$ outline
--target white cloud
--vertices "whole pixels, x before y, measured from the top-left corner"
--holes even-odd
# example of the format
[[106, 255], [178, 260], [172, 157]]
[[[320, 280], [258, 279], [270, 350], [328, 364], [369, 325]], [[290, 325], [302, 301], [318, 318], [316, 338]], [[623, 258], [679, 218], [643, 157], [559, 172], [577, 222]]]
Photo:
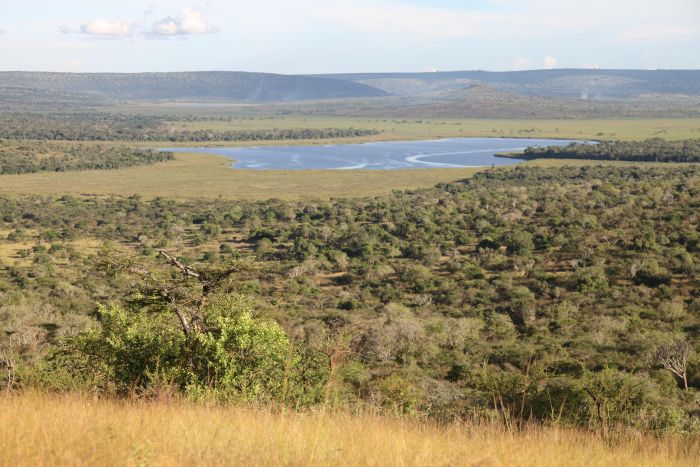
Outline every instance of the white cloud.
[[158, 36], [192, 35], [195, 34], [204, 34], [216, 32], [216, 28], [210, 25], [202, 13], [194, 8], [185, 8], [176, 18], [170, 17], [166, 17], [154, 23], [151, 28], [151, 33]]
[[[131, 35], [133, 31], [133, 26], [125, 21], [119, 20], [112, 20], [99, 18], [90, 22], [81, 24], [79, 33], [80, 32], [84, 34], [102, 37], [110, 37], [114, 38], [121, 37], [126, 37]], [[69, 28], [62, 26], [60, 31], [65, 33], [72, 32]]]
[[523, 57], [516, 57], [511, 64], [511, 70], [515, 71], [519, 71], [526, 70], [530, 68], [530, 64], [529, 60]]
[[556, 68], [558, 63], [556, 58], [552, 56], [546, 56], [544, 59], [543, 66], [544, 64], [544, 69], [552, 69]]

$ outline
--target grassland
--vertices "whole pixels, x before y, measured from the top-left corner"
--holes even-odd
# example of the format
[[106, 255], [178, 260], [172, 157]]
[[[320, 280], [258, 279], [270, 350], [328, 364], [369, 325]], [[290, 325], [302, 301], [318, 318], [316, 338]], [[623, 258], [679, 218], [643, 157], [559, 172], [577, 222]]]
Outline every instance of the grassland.
[[413, 420], [366, 415], [334, 414], [299, 414], [264, 408], [205, 406], [174, 402], [99, 401], [79, 396], [53, 396], [31, 394], [0, 399], [0, 466], [88, 465], [92, 466], [181, 465], [467, 465], [494, 466], [512, 465], [531, 466], [674, 466], [697, 465], [700, 447], [697, 439], [630, 437], [606, 442], [594, 434], [566, 429], [535, 427], [519, 432], [509, 432], [495, 426], [478, 426], [465, 424], [437, 425]]
[[[165, 197], [177, 199], [210, 198], [263, 200], [274, 198], [292, 200], [298, 199], [369, 196], [387, 194], [394, 190], [425, 188], [431, 187], [440, 182], [452, 181], [469, 177], [484, 168], [446, 169], [425, 169], [390, 171], [288, 170], [269, 170], [265, 171], [235, 170], [230, 169], [231, 160], [221, 156], [195, 153], [184, 153], [175, 155], [176, 160], [147, 166], [105, 171], [56, 172], [0, 176], [0, 194], [19, 195], [116, 195], [129, 196], [137, 194], [146, 198]], [[626, 164], [621, 162], [538, 160], [526, 163], [539, 166]]]
[[356, 196], [384, 194], [396, 189], [430, 187], [441, 181], [463, 178], [472, 174], [478, 169], [432, 169], [408, 171], [254, 171], [230, 169], [231, 159], [205, 154], [177, 154], [174, 161], [144, 167], [106, 171], [90, 171], [0, 176], [0, 193], [11, 194], [52, 195], [70, 194], [89, 195], [106, 195], [111, 194], [126, 195], [139, 194], [148, 198], [160, 196], [182, 199], [197, 197], [212, 198], [222, 197], [230, 199], [271, 199], [327, 198], [339, 196]]
[[[230, 121], [173, 122], [173, 129], [204, 130], [245, 130], [303, 128], [361, 128], [379, 130], [379, 135], [355, 138], [351, 141], [405, 140], [456, 137], [508, 137], [574, 139], [621, 140], [632, 140], [659, 137], [667, 139], [683, 139], [700, 138], [700, 119], [687, 118], [649, 119], [580, 119], [572, 120], [556, 119], [544, 120], [504, 119], [425, 119], [419, 120], [340, 117], [260, 116], [253, 115], [249, 116], [239, 116]], [[332, 142], [346, 142], [350, 140], [324, 140], [320, 144], [328, 144]], [[295, 141], [294, 144], [309, 144], [309, 141]], [[280, 144], [278, 141], [264, 144]], [[214, 113], [207, 115], [218, 116]]]
[[[149, 198], [161, 196], [183, 199], [197, 197], [237, 199], [283, 199], [347, 197], [380, 195], [396, 190], [429, 187], [441, 182], [451, 181], [470, 176], [478, 169], [429, 169], [394, 171], [242, 171], [230, 169], [230, 160], [218, 156], [202, 154], [177, 154], [176, 160], [148, 166], [107, 171], [91, 171], [0, 176], [0, 193], [9, 194], [50, 195], [72, 194], [87, 195], [141, 195]], [[337, 127], [374, 128], [382, 131], [381, 135], [348, 139], [313, 141], [301, 140], [290, 143], [277, 141], [240, 143], [235, 145], [325, 144], [383, 140], [424, 139], [461, 136], [480, 137], [508, 137], [634, 140], [657, 136], [669, 139], [700, 138], [700, 119], [544, 120], [441, 120], [419, 121], [362, 119], [339, 117], [239, 117], [229, 121], [173, 122], [188, 129], [215, 129], [318, 128]], [[549, 162], [534, 161], [529, 163], [541, 165], [558, 165], [570, 163], [565, 161]], [[221, 109], [206, 109], [208, 117], [215, 117]], [[175, 146], [175, 143], [150, 143], [151, 146]], [[214, 146], [218, 143], [206, 142], [199, 146]], [[197, 143], [183, 143], [184, 146], [197, 146]], [[218, 145], [234, 146], [231, 142]]]

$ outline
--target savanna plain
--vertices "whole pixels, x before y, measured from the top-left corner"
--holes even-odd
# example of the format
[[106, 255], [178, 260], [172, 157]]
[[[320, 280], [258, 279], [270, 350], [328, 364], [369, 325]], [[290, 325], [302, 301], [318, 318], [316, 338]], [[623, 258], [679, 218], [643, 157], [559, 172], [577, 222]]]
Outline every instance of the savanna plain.
[[[509, 90], [446, 80], [444, 94], [434, 92], [437, 76], [384, 78], [339, 76], [323, 84], [343, 97], [316, 96], [317, 80], [302, 100], [294, 78], [295, 101], [186, 95], [190, 75], [100, 77], [99, 93], [78, 94], [96, 80], [89, 75], [0, 74], [0, 280], [0, 465], [698, 465], [700, 454], [700, 124], [694, 93], [681, 100], [676, 93], [592, 100], [546, 95], [520, 92], [519, 74], [509, 75]], [[228, 158], [197, 151], [197, 147], [302, 146], [470, 137], [571, 139], [598, 143], [526, 149], [520, 163], [504, 167], [398, 170], [238, 170]], [[197, 77], [213, 89], [223, 80], [285, 97], [284, 77], [270, 90], [247, 74], [203, 73]], [[144, 100], [141, 88], [125, 88], [122, 80], [138, 79], [141, 86], [162, 93]], [[158, 150], [178, 147], [194, 148], [191, 154]]]

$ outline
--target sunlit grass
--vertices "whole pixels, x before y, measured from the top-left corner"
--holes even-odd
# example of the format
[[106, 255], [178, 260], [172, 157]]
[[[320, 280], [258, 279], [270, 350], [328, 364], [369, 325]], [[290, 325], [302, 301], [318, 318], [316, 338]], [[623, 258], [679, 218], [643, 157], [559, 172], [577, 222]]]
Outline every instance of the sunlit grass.
[[[231, 170], [231, 160], [224, 157], [210, 154], [176, 154], [174, 161], [124, 169], [69, 172], [46, 172], [18, 175], [0, 175], [0, 194], [23, 195], [116, 195], [129, 196], [138, 194], [146, 198], [163, 197], [179, 199], [206, 198], [244, 199], [256, 200], [276, 198], [281, 199], [328, 199], [334, 197], [350, 197], [384, 195], [394, 190], [429, 188], [440, 182], [448, 182], [466, 178], [486, 168], [394, 170], [390, 171], [338, 170]], [[632, 165], [636, 163], [596, 161], [583, 161], [535, 160], [526, 164], [549, 167], [567, 165]], [[498, 170], [509, 170], [506, 166]], [[659, 164], [666, 167], [672, 164]]]
[[210, 154], [177, 154], [174, 161], [147, 166], [115, 170], [51, 173], [0, 176], [0, 193], [12, 194], [57, 195], [65, 194], [88, 195], [106, 195], [113, 194], [129, 196], [137, 193], [147, 198], [161, 196], [182, 199], [192, 198], [263, 199], [278, 198], [282, 199], [325, 198], [344, 196], [363, 196], [385, 194], [397, 189], [430, 187], [441, 181], [463, 178], [474, 173], [476, 169], [427, 169], [404, 171], [277, 171], [232, 170], [230, 159]]
[[0, 465], [17, 466], [63, 465], [67, 466], [162, 465], [384, 465], [587, 466], [673, 466], [696, 465], [700, 450], [697, 439], [632, 437], [607, 443], [592, 433], [558, 428], [530, 428], [520, 432], [510, 433], [496, 426], [478, 426], [466, 424], [439, 425], [403, 418], [342, 414], [303, 414], [262, 408], [209, 406], [169, 402], [97, 401], [78, 396], [53, 396], [31, 394], [0, 399]]

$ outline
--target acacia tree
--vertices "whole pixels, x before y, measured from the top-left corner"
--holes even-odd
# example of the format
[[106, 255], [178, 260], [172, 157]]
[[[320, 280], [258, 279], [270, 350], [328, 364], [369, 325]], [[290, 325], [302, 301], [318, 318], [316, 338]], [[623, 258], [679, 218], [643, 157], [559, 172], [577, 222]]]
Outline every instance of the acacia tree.
[[126, 306], [115, 304], [99, 307], [100, 325], [67, 341], [62, 349], [68, 358], [64, 359], [75, 373], [92, 374], [95, 385], [125, 393], [153, 392], [162, 383], [179, 388], [187, 394], [196, 396], [210, 394], [227, 398], [234, 397], [249, 400], [269, 399], [282, 396], [297, 360], [292, 353], [287, 336], [279, 325], [258, 320], [253, 317], [251, 301], [230, 289], [236, 274], [246, 268], [246, 263], [238, 262], [195, 268], [163, 251], [158, 252], [172, 268], [164, 268], [158, 262], [142, 259], [122, 251], [103, 249], [96, 264], [100, 274], [114, 278], [124, 274], [135, 291], [126, 300]]
[[158, 250], [159, 255], [175, 268], [175, 271], [166, 271], [153, 264], [148, 264], [143, 260], [125, 252], [106, 247], [99, 254], [94, 269], [100, 275], [113, 278], [119, 275], [125, 275], [137, 279], [137, 288], [130, 299], [131, 303], [153, 311], [170, 311], [176, 316], [185, 335], [189, 335], [194, 331], [207, 331], [206, 327], [202, 328], [204, 317], [204, 311], [212, 295], [230, 288], [235, 275], [245, 270], [249, 265], [241, 260], [233, 260], [227, 264], [215, 264], [200, 268], [191, 267], [163, 250]]

